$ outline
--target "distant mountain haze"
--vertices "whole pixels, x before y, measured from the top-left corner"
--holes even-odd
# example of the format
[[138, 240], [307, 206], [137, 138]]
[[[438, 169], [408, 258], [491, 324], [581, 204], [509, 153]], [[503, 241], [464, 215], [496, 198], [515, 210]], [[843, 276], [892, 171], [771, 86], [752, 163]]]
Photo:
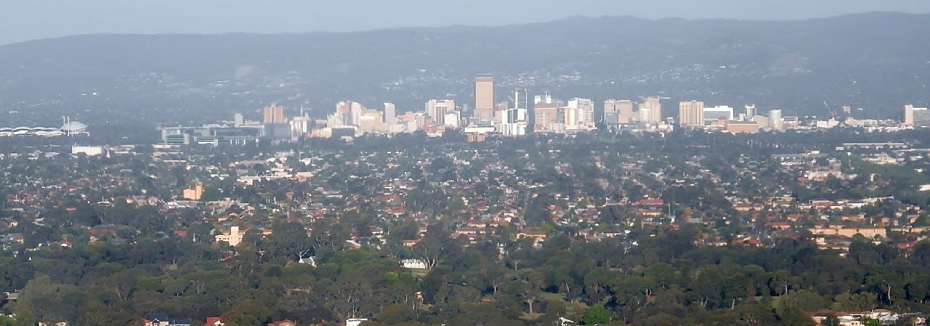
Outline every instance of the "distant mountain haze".
[[238, 32], [261, 33], [301, 33], [317, 31], [355, 31], [402, 27], [435, 27], [455, 25], [494, 26], [551, 21], [572, 16], [631, 16], [650, 19], [675, 17], [691, 19], [716, 18], [752, 20], [789, 20], [827, 17], [875, 11], [897, 11], [911, 13], [930, 13], [930, 1], [922, 0], [751, 0], [651, 0], [577, 0], [573, 1], [539, 0], [389, 0], [272, 0], [256, 1], [234, 0], [167, 0], [145, 1], [103, 0], [2, 0], [0, 7], [0, 44], [70, 35], [105, 33], [132, 34], [155, 34], [172, 33], [209, 34]]
[[700, 99], [711, 105], [759, 104], [761, 113], [772, 108], [783, 108], [786, 114], [826, 114], [825, 103], [865, 108], [861, 115], [900, 119], [903, 104], [930, 105], [930, 43], [926, 32], [930, 30], [930, 14], [870, 13], [823, 19], [770, 22], [726, 20], [641, 19], [628, 17], [574, 18], [545, 23], [492, 27], [407, 28], [361, 32], [270, 35], [240, 34], [208, 35], [90, 35], [26, 42], [0, 46], [0, 110], [70, 110], [86, 116], [107, 107], [106, 119], [121, 114], [137, 116], [142, 112], [157, 112], [154, 118], [163, 119], [198, 112], [214, 118], [231, 116], [231, 112], [247, 112], [273, 101], [292, 107], [307, 106], [315, 115], [330, 112], [338, 100], [355, 100], [377, 109], [384, 102], [397, 102], [399, 111], [421, 110], [426, 99], [451, 97], [459, 103], [472, 104], [473, 78], [479, 74], [493, 74], [498, 83], [498, 101], [506, 100], [505, 93], [516, 88], [528, 88], [531, 95], [549, 91], [559, 98], [588, 97], [599, 103], [608, 98], [636, 99], [643, 94], [669, 96], [666, 115], [675, 115], [678, 100]]

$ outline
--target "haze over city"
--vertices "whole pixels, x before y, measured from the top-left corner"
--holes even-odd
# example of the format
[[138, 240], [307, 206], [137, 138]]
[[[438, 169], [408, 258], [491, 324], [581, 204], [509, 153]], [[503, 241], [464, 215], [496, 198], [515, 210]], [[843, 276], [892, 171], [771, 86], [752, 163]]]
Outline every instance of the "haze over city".
[[930, 312], [930, 11], [930, 0], [668, 0], [648, 1], [604, 0], [301, 0], [236, 1], [230, 0], [0, 0], [0, 326], [921, 326], [926, 326]]
[[792, 20], [877, 11], [897, 11], [911, 13], [930, 13], [930, 1], [920, 0], [875, 1], [871, 0], [790, 0], [786, 1], [766, 0], [751, 1], [737, 0], [670, 0], [648, 1], [610, 0], [552, 1], [514, 0], [505, 1], [479, 0], [466, 1], [398, 0], [391, 1], [371, 0], [336, 1], [330, 0], [307, 1], [293, 0], [246, 1], [203, 0], [197, 1], [175, 0], [145, 1], [89, 0], [75, 1], [46, 0], [4, 0], [0, 6], [0, 45], [22, 41], [79, 34], [113, 33], [146, 34], [175, 33], [209, 34], [238, 32], [261, 33], [302, 33], [318, 31], [353, 31], [402, 27], [433, 27], [455, 25], [495, 26], [549, 21], [574, 16], [630, 16], [652, 19], [675, 17], [691, 19], [718, 18], [753, 20]]

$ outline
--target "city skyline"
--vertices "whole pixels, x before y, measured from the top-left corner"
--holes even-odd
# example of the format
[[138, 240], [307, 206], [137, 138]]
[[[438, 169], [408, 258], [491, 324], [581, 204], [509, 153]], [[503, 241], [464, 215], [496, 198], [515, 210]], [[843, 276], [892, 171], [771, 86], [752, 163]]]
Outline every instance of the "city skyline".
[[[581, 3], [554, 2], [542, 5], [528, 0], [518, 0], [502, 3], [485, 0], [444, 2], [440, 4], [424, 0], [403, 0], [386, 3], [369, 0], [360, 0], [351, 2], [278, 0], [259, 2], [222, 2], [218, 0], [199, 1], [194, 3], [172, 0], [143, 3], [121, 2], [110, 0], [90, 0], [79, 2], [10, 0], [0, 6], [0, 29], [11, 32], [0, 36], [0, 45], [25, 41], [82, 34], [159, 34], [174, 33], [197, 34], [252, 33], [272, 34], [281, 33], [346, 32], [405, 27], [437, 27], [458, 25], [493, 26], [547, 22], [577, 16], [630, 16], [648, 19], [678, 18], [693, 19], [790, 20], [818, 18], [877, 11], [893, 11], [925, 14], [930, 12], [930, 2], [919, 0], [903, 0], [879, 2], [866, 0], [782, 1], [758, 1], [712, 0], [695, 3], [683, 0], [666, 0], [643, 3], [628, 1], [586, 0]], [[242, 23], [270, 21], [274, 24]], [[452, 16], [441, 13], [457, 12]], [[497, 10], [484, 10], [491, 7]]]

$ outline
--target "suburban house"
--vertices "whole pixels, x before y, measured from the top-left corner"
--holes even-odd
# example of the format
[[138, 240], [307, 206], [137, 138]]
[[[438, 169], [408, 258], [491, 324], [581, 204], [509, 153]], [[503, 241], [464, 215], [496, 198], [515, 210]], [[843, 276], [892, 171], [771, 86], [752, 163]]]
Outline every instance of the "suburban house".
[[240, 232], [239, 227], [237, 226], [232, 226], [229, 233], [214, 236], [217, 242], [225, 241], [231, 246], [237, 246], [242, 240], [246, 232]]
[[203, 325], [208, 326], [223, 326], [226, 325], [222, 322], [220, 317], [208, 317]]
[[144, 326], [191, 326], [191, 319], [187, 318], [172, 318], [165, 314], [150, 314], [144, 318]]

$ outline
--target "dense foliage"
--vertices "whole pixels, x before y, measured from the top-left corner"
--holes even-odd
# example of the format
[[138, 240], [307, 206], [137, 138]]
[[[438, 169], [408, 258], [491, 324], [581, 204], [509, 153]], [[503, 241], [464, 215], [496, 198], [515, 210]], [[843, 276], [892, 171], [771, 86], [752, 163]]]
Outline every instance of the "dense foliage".
[[[587, 324], [604, 323], [646, 325], [812, 325], [809, 314], [818, 310], [855, 311], [883, 307], [904, 311], [927, 311], [930, 294], [930, 244], [922, 243], [910, 254], [861, 239], [853, 243], [847, 256], [817, 249], [814, 244], [799, 240], [783, 240], [772, 248], [695, 247], [703, 231], [697, 228], [643, 230], [626, 239], [618, 238], [593, 243], [557, 234], [536, 247], [527, 239], [499, 245], [507, 254], [502, 261], [498, 245], [488, 242], [465, 246], [441, 228], [431, 228], [426, 238], [413, 248], [346, 248], [340, 225], [320, 223], [311, 235], [295, 231], [291, 223], [279, 222], [271, 237], [252, 236], [233, 253], [183, 239], [146, 240], [133, 244], [97, 244], [32, 252], [2, 258], [3, 291], [21, 290], [18, 300], [5, 302], [4, 311], [16, 313], [22, 326], [36, 320], [64, 320], [80, 325], [126, 325], [137, 323], [144, 314], [159, 312], [202, 320], [209, 316], [223, 316], [227, 325], [251, 325], [286, 318], [302, 322], [336, 322], [355, 316], [376, 318], [365, 325], [549, 325], [562, 316]], [[397, 266], [396, 250], [410, 250], [421, 257], [431, 257], [437, 264], [423, 275]], [[317, 266], [294, 263], [307, 247], [316, 248]]]

